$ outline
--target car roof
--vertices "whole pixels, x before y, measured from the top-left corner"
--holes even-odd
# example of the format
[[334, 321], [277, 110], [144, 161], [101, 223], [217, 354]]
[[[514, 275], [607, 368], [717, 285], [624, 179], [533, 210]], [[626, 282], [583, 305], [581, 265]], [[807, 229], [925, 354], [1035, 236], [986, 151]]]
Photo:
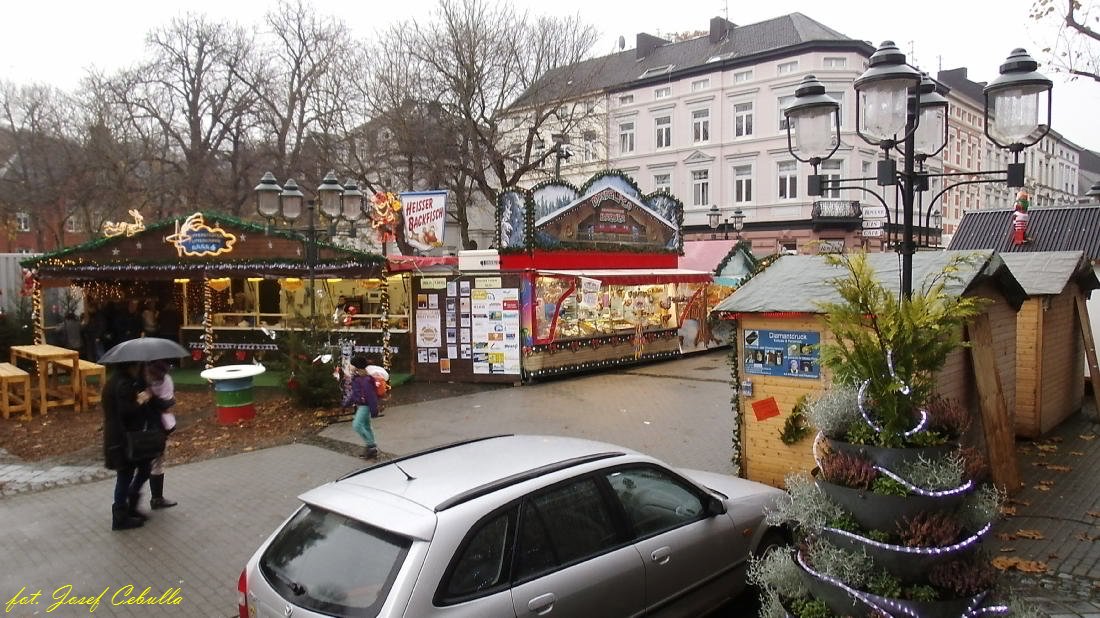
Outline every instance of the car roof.
[[491, 437], [435, 449], [383, 463], [344, 478], [338, 484], [386, 492], [406, 499], [433, 511], [440, 511], [465, 501], [544, 474], [601, 459], [614, 458], [640, 454], [620, 446], [578, 438], [538, 435], [510, 435]]

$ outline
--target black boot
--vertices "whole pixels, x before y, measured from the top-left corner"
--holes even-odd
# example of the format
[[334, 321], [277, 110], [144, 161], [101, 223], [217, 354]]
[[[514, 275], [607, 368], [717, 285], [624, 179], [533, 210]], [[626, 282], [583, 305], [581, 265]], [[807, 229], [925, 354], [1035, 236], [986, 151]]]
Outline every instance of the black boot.
[[143, 520], [129, 515], [127, 506], [114, 504], [112, 507], [112, 530], [123, 530], [141, 527], [144, 524]]
[[138, 506], [141, 496], [141, 493], [133, 494], [128, 497], [127, 506], [127, 516], [138, 519], [143, 522], [147, 520], [148, 516], [138, 510]]
[[178, 503], [163, 497], [164, 474], [151, 475], [149, 481], [152, 495], [150, 505], [152, 509], [158, 509], [169, 508], [177, 505]]

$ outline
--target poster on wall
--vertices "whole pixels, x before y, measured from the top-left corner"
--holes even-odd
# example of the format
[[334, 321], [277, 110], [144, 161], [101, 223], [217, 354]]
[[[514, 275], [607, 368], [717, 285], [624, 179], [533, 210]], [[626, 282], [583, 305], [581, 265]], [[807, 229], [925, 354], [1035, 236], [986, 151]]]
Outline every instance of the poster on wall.
[[438, 311], [423, 309], [416, 310], [416, 346], [419, 348], [428, 348], [439, 347], [442, 343], [442, 333], [440, 325], [440, 315]]
[[421, 251], [427, 251], [443, 245], [447, 191], [431, 191], [429, 192], [406, 192], [400, 194], [402, 206], [404, 232], [406, 241], [414, 248]]
[[745, 329], [744, 334], [744, 367], [747, 374], [815, 379], [820, 378], [820, 333], [807, 331], [784, 331], [753, 329]]
[[499, 278], [477, 279], [476, 284], [495, 285], [499, 287], [477, 287], [471, 291], [471, 328], [470, 332], [473, 355], [473, 373], [478, 374], [520, 374], [520, 337], [519, 290], [514, 288], [501, 288]]

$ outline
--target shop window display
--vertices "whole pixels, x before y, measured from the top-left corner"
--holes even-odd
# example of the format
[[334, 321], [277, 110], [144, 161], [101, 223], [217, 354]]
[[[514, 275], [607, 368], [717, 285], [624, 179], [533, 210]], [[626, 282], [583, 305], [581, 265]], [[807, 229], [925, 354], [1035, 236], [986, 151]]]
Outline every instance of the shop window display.
[[638, 330], [647, 331], [679, 328], [694, 305], [703, 303], [705, 298], [701, 293], [705, 285], [679, 283], [628, 285], [602, 284], [595, 293], [584, 294], [576, 277], [539, 276], [536, 283], [535, 321], [536, 325], [536, 344], [559, 340], [630, 334]]

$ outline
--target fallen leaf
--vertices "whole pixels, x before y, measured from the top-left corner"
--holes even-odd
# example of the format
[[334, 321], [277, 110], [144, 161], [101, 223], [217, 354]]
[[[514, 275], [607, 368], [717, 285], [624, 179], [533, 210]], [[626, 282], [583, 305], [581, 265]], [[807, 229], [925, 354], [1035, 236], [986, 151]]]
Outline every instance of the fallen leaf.
[[1050, 553], [1049, 555], [1048, 553], [1048, 559], [1055, 560], [1053, 559], [1058, 559], [1058, 555], [1054, 553]]
[[1100, 535], [1096, 536], [1081, 532], [1083, 533], [1079, 533], [1074, 537], [1079, 540], [1088, 542], [1092, 542], [1100, 539]]
[[1094, 434], [1085, 434], [1083, 435], [1079, 435], [1078, 437], [1083, 440], [1087, 441], [1091, 441], [1097, 438], [1095, 437], [1098, 437]]
[[1013, 533], [1014, 537], [1035, 540], [1041, 540], [1045, 538], [1041, 531], [1032, 529], [1021, 529]]
[[1003, 556], [993, 559], [991, 563], [994, 567], [1002, 571], [1013, 570], [1030, 573], [1042, 573], [1048, 570], [1047, 564], [1036, 561], [1025, 560], [1015, 556]]
[[1079, 451], [1070, 451], [1069, 454], [1075, 456], [1083, 456], [1085, 452]]
[[1041, 444], [1036, 447], [1041, 451], [1046, 452], [1054, 452], [1058, 451], [1058, 446], [1051, 444]]
[[1016, 551], [1015, 548], [1009, 547], [1004, 547], [999, 550], [1002, 553], [1008, 553]]
[[1100, 518], [1100, 511], [1089, 511], [1085, 514], [1091, 517], [1093, 517]]
[[1040, 484], [1039, 485], [1053, 486], [1056, 483], [1052, 480], [1041, 480], [1037, 482]]
[[1013, 516], [1017, 514], [1017, 510], [1016, 507], [1010, 506], [1000, 506], [1000, 513], [1004, 516]]
[[1040, 491], [1046, 492], [1050, 491], [1051, 487], [1047, 485], [1037, 485], [1033, 487], [1033, 488]]
[[1063, 465], [1047, 464], [1046, 469], [1058, 472], [1068, 472], [1072, 471], [1072, 467]]
[[1002, 541], [1008, 541], [1015, 540], [1015, 537], [1010, 534], [1006, 533], [997, 533], [997, 538]]

